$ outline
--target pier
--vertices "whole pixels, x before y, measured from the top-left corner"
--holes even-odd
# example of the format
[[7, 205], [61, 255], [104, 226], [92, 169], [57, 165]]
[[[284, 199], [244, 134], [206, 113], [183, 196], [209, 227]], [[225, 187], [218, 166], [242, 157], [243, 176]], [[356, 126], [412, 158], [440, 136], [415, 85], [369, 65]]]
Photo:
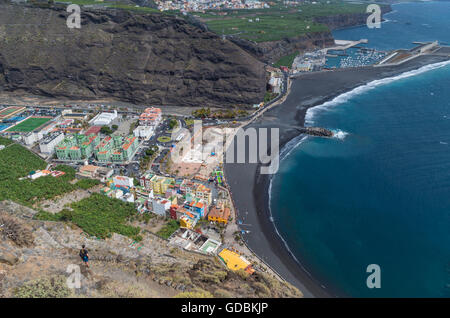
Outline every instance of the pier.
[[373, 66], [377, 67], [386, 66], [399, 65], [413, 59], [423, 55], [439, 56], [446, 57], [450, 58], [450, 46], [443, 46], [439, 45], [438, 40], [433, 42], [412, 42], [417, 45], [411, 49], [402, 49], [396, 50], [387, 55], [386, 57]]

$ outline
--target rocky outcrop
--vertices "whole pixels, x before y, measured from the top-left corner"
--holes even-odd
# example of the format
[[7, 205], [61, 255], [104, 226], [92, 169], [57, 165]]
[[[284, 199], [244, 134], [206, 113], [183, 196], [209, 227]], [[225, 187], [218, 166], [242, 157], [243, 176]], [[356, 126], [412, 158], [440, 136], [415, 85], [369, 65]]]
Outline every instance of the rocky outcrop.
[[299, 127], [298, 130], [302, 133], [314, 136], [323, 137], [333, 137], [333, 132], [327, 129], [319, 127]]
[[0, 90], [22, 92], [59, 98], [94, 100], [106, 98], [139, 104], [173, 105], [178, 106], [208, 106], [227, 107], [242, 104], [252, 104], [262, 101], [265, 91], [265, 71], [262, 63], [229, 41], [223, 40], [214, 33], [201, 29], [180, 18], [170, 15], [133, 13], [122, 10], [97, 10], [83, 8], [81, 29], [69, 29], [66, 25], [67, 14], [65, 7], [41, 8], [2, 4], [0, 8]]
[[318, 32], [306, 34], [298, 37], [288, 38], [278, 41], [257, 43], [236, 37], [229, 37], [230, 40], [257, 58], [267, 63], [271, 63], [275, 62], [282, 57], [291, 54], [296, 51], [302, 52], [307, 50], [326, 47], [334, 44], [334, 40], [332, 34], [328, 32]]
[[0, 247], [0, 263], [6, 264], [9, 265], [14, 265], [18, 263], [19, 261], [19, 257], [13, 253], [7, 251]]
[[[302, 293], [297, 288], [262, 271], [258, 271], [249, 277], [243, 273], [229, 271], [217, 258], [176, 248], [165, 240], [147, 232], [142, 232], [142, 239], [139, 243], [140, 247], [136, 248], [132, 239], [116, 234], [107, 239], [102, 240], [87, 236], [77, 227], [68, 223], [35, 220], [27, 217], [27, 213], [18, 213], [19, 205], [0, 201], [0, 218], [11, 220], [15, 223], [31, 230], [34, 238], [34, 245], [20, 246], [11, 236], [0, 237], [0, 297], [116, 297], [121, 298], [140, 297], [191, 297], [199, 294], [217, 297], [284, 297], [302, 297]], [[75, 288], [70, 295], [60, 292], [66, 285], [60, 282], [66, 282], [67, 270], [79, 265], [81, 275], [80, 288]], [[86, 268], [81, 262], [78, 254], [81, 244], [88, 246], [91, 268]], [[64, 279], [54, 280], [62, 274]], [[40, 290], [38, 286], [45, 286], [44, 291]]]
[[[371, 13], [362, 13], [340, 14], [339, 15], [323, 16], [315, 17], [314, 20], [317, 23], [325, 24], [332, 30], [348, 27], [366, 24], [367, 18]], [[380, 5], [382, 15], [391, 11], [392, 11], [391, 5]]]

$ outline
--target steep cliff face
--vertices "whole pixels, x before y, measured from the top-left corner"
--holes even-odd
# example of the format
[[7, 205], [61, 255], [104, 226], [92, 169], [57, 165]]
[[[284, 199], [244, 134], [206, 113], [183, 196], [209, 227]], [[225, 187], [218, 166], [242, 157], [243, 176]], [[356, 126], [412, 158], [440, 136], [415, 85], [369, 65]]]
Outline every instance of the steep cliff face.
[[138, 104], [210, 106], [226, 107], [238, 104], [250, 104], [262, 101], [265, 91], [265, 71], [262, 63], [229, 41], [224, 41], [216, 35], [192, 25], [176, 17], [157, 14], [140, 14], [117, 10], [99, 11], [83, 9], [81, 29], [69, 29], [66, 25], [67, 14], [65, 7], [48, 9], [2, 4], [0, 8], [0, 90], [9, 91], [22, 90], [34, 94], [75, 99], [111, 98]]
[[[315, 22], [327, 25], [331, 30], [353, 26], [361, 25], [366, 24], [367, 18], [371, 13], [353, 13], [351, 14], [342, 14], [336, 15], [315, 17], [314, 20]], [[380, 5], [382, 15], [393, 10], [390, 5]]]
[[234, 37], [229, 39], [241, 47], [248, 52], [262, 61], [269, 63], [275, 62], [283, 56], [291, 54], [296, 51], [303, 51], [316, 48], [322, 48], [333, 45], [334, 41], [331, 32], [316, 32], [293, 38], [286, 38], [280, 41], [256, 43], [246, 40]]

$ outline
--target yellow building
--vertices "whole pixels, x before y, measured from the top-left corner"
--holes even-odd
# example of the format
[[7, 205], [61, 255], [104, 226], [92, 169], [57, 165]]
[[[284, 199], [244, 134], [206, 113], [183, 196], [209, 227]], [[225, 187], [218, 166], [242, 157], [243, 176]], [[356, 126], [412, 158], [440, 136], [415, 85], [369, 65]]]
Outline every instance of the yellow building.
[[208, 206], [210, 206], [212, 202], [212, 194], [211, 189], [207, 188], [206, 186], [202, 184], [198, 184], [198, 185], [195, 192], [195, 196], [200, 199], [207, 203]]
[[154, 175], [150, 180], [150, 185], [151, 189], [153, 189], [154, 194], [164, 195], [169, 187], [170, 186], [174, 184], [175, 180], [172, 178], [168, 178], [161, 176]]
[[224, 248], [218, 255], [227, 266], [230, 270], [236, 271], [241, 269], [245, 271], [250, 274], [254, 274], [254, 270], [252, 267], [251, 263], [248, 261], [243, 257], [237, 253], [228, 249]]
[[230, 209], [222, 204], [217, 206], [212, 207], [208, 215], [208, 220], [211, 221], [220, 223], [227, 224], [230, 216]]
[[164, 179], [161, 184], [161, 188], [162, 194], [165, 194], [166, 192], [169, 188], [171, 186], [175, 183], [175, 180], [172, 178], [164, 178]]
[[[187, 217], [189, 216], [185, 214], [186, 215], [181, 216], [179, 220], [180, 224], [180, 227], [191, 229], [195, 226], [195, 223], [194, 218]], [[188, 211], [187, 213], [189, 213]]]

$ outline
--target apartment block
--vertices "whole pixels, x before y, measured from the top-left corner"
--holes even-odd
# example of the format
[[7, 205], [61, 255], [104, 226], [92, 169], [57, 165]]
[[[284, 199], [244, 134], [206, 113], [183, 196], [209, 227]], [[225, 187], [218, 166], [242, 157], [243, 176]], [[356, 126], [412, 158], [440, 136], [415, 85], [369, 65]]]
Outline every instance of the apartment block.
[[89, 158], [94, 152], [94, 148], [99, 142], [99, 137], [95, 135], [91, 135], [87, 136], [78, 134], [66, 136], [55, 148], [56, 154], [58, 159], [65, 160], [81, 160]]

